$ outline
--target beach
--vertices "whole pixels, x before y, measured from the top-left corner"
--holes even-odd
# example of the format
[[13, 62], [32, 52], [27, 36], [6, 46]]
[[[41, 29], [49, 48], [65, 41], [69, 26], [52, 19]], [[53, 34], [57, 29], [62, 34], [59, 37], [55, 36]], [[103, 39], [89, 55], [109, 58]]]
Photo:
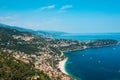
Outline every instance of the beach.
[[67, 58], [65, 59], [64, 60], [59, 62], [59, 67], [58, 67], [63, 73], [68, 75], [68, 74], [65, 69], [65, 64], [67, 60]]

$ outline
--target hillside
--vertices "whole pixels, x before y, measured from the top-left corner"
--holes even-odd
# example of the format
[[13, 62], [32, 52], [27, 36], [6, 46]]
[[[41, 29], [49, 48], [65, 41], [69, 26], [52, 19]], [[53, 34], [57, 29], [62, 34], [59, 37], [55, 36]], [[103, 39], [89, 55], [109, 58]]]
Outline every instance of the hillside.
[[62, 35], [67, 34], [69, 33], [62, 32], [52, 31], [38, 30], [27, 29], [15, 26], [11, 26], [3, 24], [0, 24], [0, 26], [1, 26], [6, 28], [15, 29], [22, 32], [29, 32], [33, 34], [38, 36], [49, 37], [61, 36]]
[[26, 64], [23, 62], [14, 58], [13, 56], [12, 58], [12, 55], [6, 52], [2, 52], [0, 49], [0, 80], [31, 80], [32, 78], [32, 80], [36, 79], [41, 80], [50, 80], [50, 78], [42, 72], [35, 69], [29, 64]]
[[[64, 58], [60, 57], [61, 53], [57, 48], [51, 49], [54, 47], [50, 47], [48, 41], [48, 40], [52, 40], [49, 38], [44, 38], [37, 36], [30, 34], [32, 33], [25, 32], [21, 32], [17, 30], [13, 29], [6, 28], [2, 27], [0, 27], [0, 50], [1, 50], [0, 52], [3, 52], [7, 54], [10, 54], [13, 59], [18, 60], [24, 63], [33, 67], [33, 69], [34, 69], [41, 73], [42, 71], [43, 73], [43, 77], [47, 75], [48, 76], [49, 76], [51, 80], [56, 80], [54, 79], [61, 80], [65, 80], [65, 78], [69, 78], [70, 80], [69, 76], [68, 76], [64, 74], [57, 68], [57, 64], [60, 63], [58, 62]], [[45, 80], [49, 80], [49, 78], [47, 79], [42, 79]], [[60, 77], [62, 76], [64, 77], [60, 79]], [[20, 63], [19, 65], [17, 64], [19, 68]], [[9, 65], [6, 65], [7, 63], [5, 65], [7, 66]], [[16, 69], [17, 67], [17, 66], [15, 67]], [[15, 75], [14, 72], [13, 75]], [[41, 77], [40, 75], [39, 79]], [[1, 74], [3, 75], [2, 72]], [[7, 74], [9, 75], [8, 72]], [[5, 70], [4, 68], [3, 70]], [[29, 66], [28, 67], [29, 69]]]
[[[68, 51], [80, 50], [88, 48], [93, 48], [97, 47], [110, 46], [118, 44], [118, 41], [114, 40], [102, 40], [86, 41], [82, 41], [70, 40], [60, 39], [46, 38], [39, 36], [37, 36], [29, 32], [22, 32], [15, 29], [7, 28], [3, 26], [0, 26], [0, 50], [1, 56], [7, 56], [5, 57], [1, 57], [1, 62], [3, 59], [3, 64], [1, 64], [7, 66], [0, 69], [0, 76], [5, 74], [4, 71], [6, 72], [6, 76], [7, 76], [11, 75], [12, 69], [10, 64], [14, 64], [13, 66], [16, 72], [18, 69], [17, 74], [21, 74], [20, 75], [16, 75], [16, 73], [12, 73], [15, 77], [18, 76], [17, 78], [20, 78], [19, 80], [24, 80], [24, 79], [20, 79], [25, 75], [25, 80], [27, 79], [30, 80], [27, 78], [32, 78], [35, 76], [36, 76], [42, 80], [50, 80], [48, 79], [55, 80], [71, 80], [73, 79], [69, 76], [61, 72], [59, 68], [58, 69], [59, 62], [66, 58], [61, 53], [61, 52]], [[7, 80], [8, 77], [2, 76], [1, 79], [6, 80]], [[23, 73], [24, 71], [27, 73], [23, 74], [22, 74], [21, 70], [24, 66]], [[30, 69], [30, 73], [29, 71], [27, 72], [28, 69]], [[47, 76], [49, 77], [44, 77]], [[42, 75], [42, 79], [41, 77]], [[11, 56], [8, 56], [9, 55]], [[29, 75], [26, 75], [27, 74]]]

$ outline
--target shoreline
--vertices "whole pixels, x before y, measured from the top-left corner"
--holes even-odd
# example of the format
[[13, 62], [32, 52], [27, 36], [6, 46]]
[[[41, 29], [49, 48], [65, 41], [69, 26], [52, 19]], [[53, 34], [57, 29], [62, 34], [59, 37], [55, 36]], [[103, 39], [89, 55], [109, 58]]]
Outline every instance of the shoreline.
[[[66, 70], [65, 68], [67, 60], [68, 60], [68, 58], [64, 58], [63, 60], [59, 62], [58, 68], [59, 68], [61, 72], [71, 77], [72, 77]], [[61, 51], [61, 55], [59, 56], [64, 56], [64, 53], [67, 52], [68, 52], [81, 51], [87, 49], [91, 48], [90, 47], [84, 46], [82, 49], [77, 49], [66, 51]], [[102, 46], [98, 46], [94, 47], [94, 48], [106, 47], [119, 45], [120, 43], [120, 41], [118, 44], [114, 45], [110, 45]], [[91, 47], [92, 49], [93, 47]], [[81, 78], [80, 80], [82, 80]], [[76, 79], [75, 78], [75, 80], [76, 80]]]
[[85, 48], [79, 49], [70, 50], [66, 51], [62, 51], [63, 53], [68, 52], [70, 52], [81, 51], [89, 48], [86, 46], [83, 47]]
[[95, 48], [108, 47], [113, 46], [120, 45], [120, 42], [114, 45], [108, 45], [102, 46], [90, 47], [84, 46], [84, 48], [80, 49], [69, 50], [67, 51], [62, 51], [62, 55], [64, 52], [71, 52], [80, 51], [91, 48]]
[[64, 60], [59, 62], [59, 66], [58, 67], [62, 73], [67, 74], [65, 75], [69, 75], [66, 70], [65, 67], [66, 63], [68, 59], [69, 58], [65, 58]]

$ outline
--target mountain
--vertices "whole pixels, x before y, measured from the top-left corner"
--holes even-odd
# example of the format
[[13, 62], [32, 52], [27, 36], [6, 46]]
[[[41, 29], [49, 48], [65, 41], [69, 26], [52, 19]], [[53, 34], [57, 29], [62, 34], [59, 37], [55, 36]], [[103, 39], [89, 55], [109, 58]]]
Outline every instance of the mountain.
[[29, 32], [38, 36], [49, 37], [62, 36], [60, 35], [69, 34], [64, 32], [51, 31], [37, 30], [37, 31], [30, 29], [21, 28], [16, 26], [11, 26], [4, 24], [0, 24], [0, 26], [8, 28], [15, 29], [19, 31], [25, 32]]
[[40, 31], [35, 31], [34, 34], [45, 37], [50, 37], [50, 38], [63, 35], [65, 34], [69, 34], [64, 32], [51, 31], [46, 31], [38, 30]]
[[[59, 63], [66, 58], [63, 54], [62, 56], [62, 52], [71, 51], [82, 50], [88, 48], [93, 48], [107, 46], [112, 46], [120, 43], [116, 40], [105, 39], [100, 40], [84, 41], [71, 40], [61, 39], [57, 39], [44, 37], [35, 35], [31, 32], [30, 33], [28, 29], [28, 32], [24, 30], [25, 31], [16, 30], [19, 28], [11, 28], [11, 26], [5, 25], [0, 25], [0, 80], [67, 80], [74, 80], [74, 79], [67, 75], [63, 73], [61, 69], [59, 68], [60, 64]], [[52, 31], [51, 33], [53, 33]]]
[[34, 30], [22, 28], [16, 26], [12, 26], [4, 24], [0, 24], [1, 27], [7, 27], [5, 28], [15, 29], [19, 31], [26, 32], [32, 32]]
[[0, 25], [0, 80], [52, 80], [42, 71], [40, 71], [34, 68], [34, 63], [31, 61], [34, 59], [27, 54], [38, 52], [37, 45], [33, 45], [27, 42], [32, 38], [33, 35], [31, 33], [27, 32], [21, 32], [15, 29], [13, 29], [2, 27]]
[[72, 78], [68, 76], [61, 72], [59, 68], [58, 67], [59, 62], [65, 58], [64, 56], [61, 56], [61, 52], [58, 48], [54, 47], [59, 45], [56, 44], [58, 43], [62, 40], [59, 40], [48, 38], [43, 37], [34, 35], [29, 32], [22, 32], [15, 29], [8, 28], [1, 25], [0, 28], [0, 80], [64, 80], [64, 78], [70, 78], [67, 80], [72, 80]]

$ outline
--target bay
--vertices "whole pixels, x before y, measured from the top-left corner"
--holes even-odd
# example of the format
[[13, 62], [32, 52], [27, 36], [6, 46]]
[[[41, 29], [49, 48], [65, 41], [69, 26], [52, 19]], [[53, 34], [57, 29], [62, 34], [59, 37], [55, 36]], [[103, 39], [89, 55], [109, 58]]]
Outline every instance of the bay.
[[[78, 80], [120, 80], [120, 45], [116, 45], [118, 46], [113, 46], [97, 48], [91, 48], [83, 50], [71, 52], [65, 52], [64, 55], [68, 57], [68, 60], [67, 60], [65, 68], [68, 74], [73, 77], [77, 79]], [[114, 34], [98, 34], [94, 35], [96, 34], [85, 35], [87, 34], [83, 35], [65, 35], [58, 38], [60, 39], [64, 39], [81, 40], [88, 40], [105, 39], [112, 39], [119, 40], [120, 42], [120, 34], [116, 34], [118, 33]]]
[[97, 48], [92, 48], [80, 51], [71, 52], [67, 52], [63, 54], [68, 57], [68, 60], [66, 64], [66, 70], [70, 75], [74, 77], [78, 80], [120, 80], [120, 45], [116, 46], [109, 47]]

